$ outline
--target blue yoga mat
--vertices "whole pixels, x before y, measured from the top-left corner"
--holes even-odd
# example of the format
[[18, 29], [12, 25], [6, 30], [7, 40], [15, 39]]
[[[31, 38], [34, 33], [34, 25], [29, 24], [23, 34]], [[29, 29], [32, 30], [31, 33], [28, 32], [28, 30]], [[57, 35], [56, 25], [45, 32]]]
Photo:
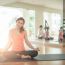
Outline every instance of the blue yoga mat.
[[65, 60], [65, 54], [47, 54], [43, 55], [45, 54], [41, 54], [37, 56], [32, 59], [26, 58], [24, 59], [20, 58], [16, 58], [8, 59], [0, 58], [0, 62], [21, 62], [24, 61], [22, 62], [26, 61], [24, 62], [31, 61], [54, 61], [61, 60]]

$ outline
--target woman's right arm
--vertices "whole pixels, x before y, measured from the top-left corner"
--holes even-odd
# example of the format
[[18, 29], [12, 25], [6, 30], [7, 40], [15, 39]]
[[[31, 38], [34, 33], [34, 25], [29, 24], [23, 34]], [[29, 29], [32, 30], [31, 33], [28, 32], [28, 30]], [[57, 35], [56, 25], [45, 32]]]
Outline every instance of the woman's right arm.
[[9, 31], [8, 40], [8, 42], [5, 47], [5, 51], [8, 51], [11, 46], [12, 42], [12, 35], [11, 31]]

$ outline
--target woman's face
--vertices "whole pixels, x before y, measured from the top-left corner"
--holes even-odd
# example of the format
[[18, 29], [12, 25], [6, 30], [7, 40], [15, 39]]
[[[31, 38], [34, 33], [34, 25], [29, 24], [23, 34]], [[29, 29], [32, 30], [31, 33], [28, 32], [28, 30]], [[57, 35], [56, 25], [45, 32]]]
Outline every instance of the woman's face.
[[20, 28], [24, 26], [24, 21], [23, 20], [20, 20], [16, 21], [16, 25], [19, 29]]

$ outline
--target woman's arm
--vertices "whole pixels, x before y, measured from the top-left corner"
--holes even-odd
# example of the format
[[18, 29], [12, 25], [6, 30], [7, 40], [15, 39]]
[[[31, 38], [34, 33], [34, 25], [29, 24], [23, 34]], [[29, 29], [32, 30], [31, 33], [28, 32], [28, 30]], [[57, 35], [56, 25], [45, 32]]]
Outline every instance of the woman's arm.
[[25, 42], [31, 49], [35, 49], [31, 44], [28, 39], [26, 30], [25, 32]]
[[8, 42], [6, 46], [5, 47], [5, 51], [8, 51], [11, 46], [11, 42]]
[[11, 46], [12, 42], [11, 31], [9, 31], [8, 42], [5, 47], [5, 51], [9, 51], [8, 50]]
[[32, 49], [36, 51], [40, 51], [39, 48], [34, 48], [32, 45], [29, 41], [27, 36], [27, 32], [25, 30], [25, 41], [28, 46]]

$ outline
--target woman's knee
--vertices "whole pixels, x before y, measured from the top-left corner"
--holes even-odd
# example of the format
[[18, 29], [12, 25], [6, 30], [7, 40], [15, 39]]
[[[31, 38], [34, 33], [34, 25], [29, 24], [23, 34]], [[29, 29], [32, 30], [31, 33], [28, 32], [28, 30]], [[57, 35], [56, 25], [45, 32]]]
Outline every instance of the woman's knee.
[[32, 51], [31, 57], [36, 57], [38, 55], [38, 51]]

